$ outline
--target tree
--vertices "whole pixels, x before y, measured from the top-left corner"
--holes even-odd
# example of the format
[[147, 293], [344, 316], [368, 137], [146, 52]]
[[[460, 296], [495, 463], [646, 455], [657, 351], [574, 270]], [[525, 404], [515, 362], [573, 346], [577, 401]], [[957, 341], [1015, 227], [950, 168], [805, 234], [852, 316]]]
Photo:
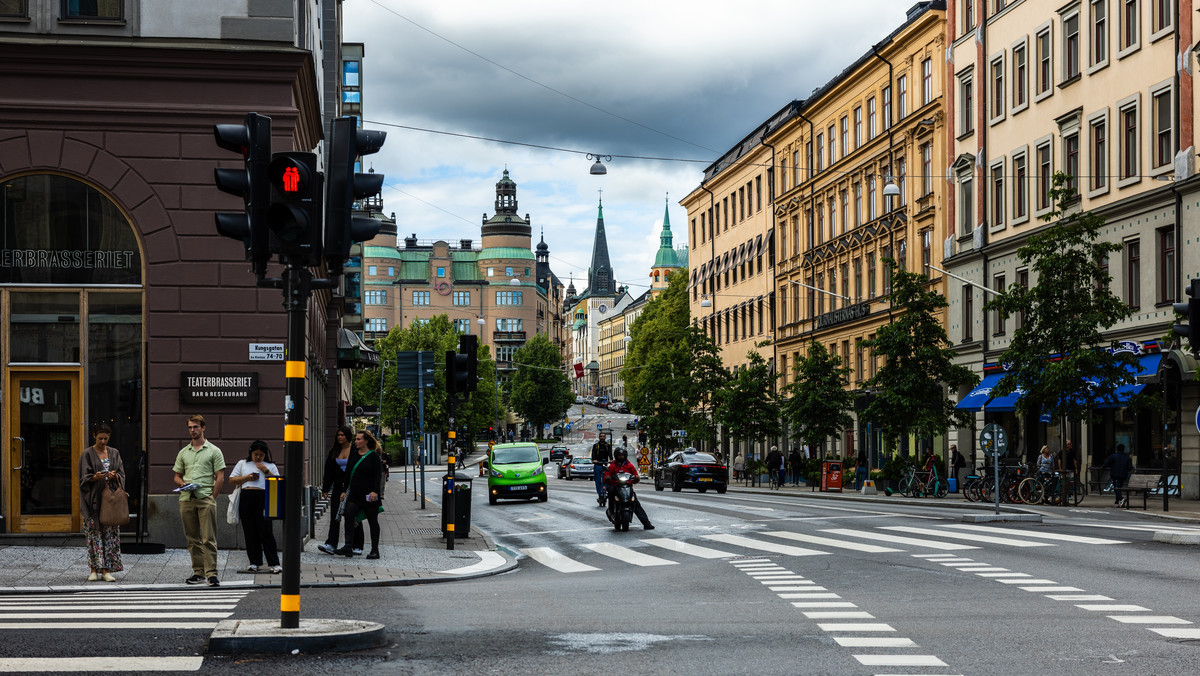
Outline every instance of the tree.
[[1099, 404], [1116, 405], [1120, 387], [1134, 383], [1138, 360], [1132, 353], [1107, 350], [1116, 342], [1105, 338], [1102, 332], [1132, 315], [1130, 306], [1110, 291], [1111, 278], [1105, 260], [1123, 247], [1121, 243], [1098, 240], [1105, 222], [1102, 216], [1076, 209], [1076, 191], [1068, 186], [1068, 177], [1060, 171], [1054, 175], [1050, 196], [1056, 208], [1042, 218], [1050, 227], [1030, 236], [1018, 251], [1020, 260], [1034, 271], [1035, 285], [1028, 288], [1015, 283], [984, 305], [986, 310], [1024, 317], [999, 360], [1011, 367], [992, 389], [994, 398], [1020, 391], [1015, 407], [1028, 417], [1047, 413], [1062, 424], [1066, 419], [1081, 420]]
[[807, 357], [797, 361], [793, 368], [794, 380], [783, 388], [784, 397], [781, 406], [782, 415], [790, 428], [796, 431], [796, 436], [811, 449], [819, 448], [827, 438], [839, 436], [843, 430], [853, 425], [854, 420], [849, 412], [853, 405], [853, 396], [846, 386], [851, 370], [836, 353], [830, 353], [822, 343], [814, 340], [810, 343]]
[[948, 396], [947, 391], [956, 392], [962, 387], [977, 384], [978, 378], [965, 366], [956, 364], [945, 329], [936, 315], [949, 304], [940, 293], [927, 288], [927, 277], [894, 267], [896, 262], [889, 258], [883, 262], [893, 268], [890, 305], [900, 313], [889, 323], [879, 328], [874, 339], [863, 344], [885, 359], [885, 363], [866, 385], [876, 392], [862, 414], [862, 418], [880, 423], [885, 444], [893, 446], [912, 431], [925, 438], [943, 434], [952, 426], [961, 427], [970, 425], [973, 413], [956, 409], [956, 402]]
[[562, 357], [558, 348], [543, 334], [535, 334], [526, 344], [514, 353], [513, 362], [517, 369], [511, 380], [510, 391], [510, 403], [514, 411], [527, 420], [533, 427], [535, 435], [541, 430], [544, 424], [562, 419], [568, 407], [574, 400], [566, 374], [562, 371]]
[[716, 395], [716, 418], [733, 439], [755, 442], [778, 436], [780, 432], [780, 406], [768, 395], [774, 375], [767, 361], [757, 351], [748, 351], [749, 365], [739, 370]]

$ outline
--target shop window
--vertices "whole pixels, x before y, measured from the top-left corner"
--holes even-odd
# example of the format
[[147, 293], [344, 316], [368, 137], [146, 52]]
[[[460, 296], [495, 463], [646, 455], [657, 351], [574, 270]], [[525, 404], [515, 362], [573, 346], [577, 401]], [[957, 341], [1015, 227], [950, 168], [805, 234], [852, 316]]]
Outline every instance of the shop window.
[[61, 11], [61, 19], [66, 20], [97, 20], [118, 21], [123, 19], [123, 0], [62, 0]]

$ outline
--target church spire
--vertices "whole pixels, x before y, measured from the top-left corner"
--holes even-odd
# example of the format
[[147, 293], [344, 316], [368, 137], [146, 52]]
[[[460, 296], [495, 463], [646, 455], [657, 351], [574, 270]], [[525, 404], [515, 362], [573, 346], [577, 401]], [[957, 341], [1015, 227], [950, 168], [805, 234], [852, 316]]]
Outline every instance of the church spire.
[[588, 293], [592, 296], [614, 296], [616, 292], [612, 269], [608, 252], [601, 199], [599, 203], [591, 266], [588, 272]]
[[667, 201], [664, 207], [664, 213], [663, 226], [660, 235], [660, 247], [657, 253], [653, 267], [656, 268], [672, 268], [681, 267], [678, 263], [673, 245], [673, 235], [670, 227], [669, 216], [669, 195]]

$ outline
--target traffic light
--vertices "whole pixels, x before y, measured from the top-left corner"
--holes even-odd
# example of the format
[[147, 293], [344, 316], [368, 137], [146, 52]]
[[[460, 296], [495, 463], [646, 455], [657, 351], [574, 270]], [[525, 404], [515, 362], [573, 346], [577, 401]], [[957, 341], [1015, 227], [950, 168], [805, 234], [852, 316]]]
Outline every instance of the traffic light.
[[1200, 346], [1200, 278], [1190, 280], [1188, 288], [1184, 290], [1191, 299], [1186, 302], [1173, 303], [1173, 307], [1176, 313], [1182, 314], [1187, 317], [1187, 324], [1173, 324], [1173, 333], [1187, 338], [1194, 353]]
[[247, 113], [242, 124], [214, 124], [214, 135], [217, 145], [224, 149], [240, 153], [244, 161], [243, 169], [215, 168], [215, 182], [218, 190], [243, 197], [245, 205], [244, 212], [215, 212], [216, 229], [220, 235], [243, 241], [247, 258], [252, 261], [252, 268], [256, 274], [264, 274], [270, 257], [265, 220], [270, 194], [270, 188], [267, 179], [267, 168], [271, 160], [271, 118], [255, 113]]
[[445, 372], [447, 393], [451, 395], [458, 393], [465, 395], [476, 390], [477, 374], [477, 353], [478, 337], [473, 335], [465, 335], [460, 337], [459, 352], [447, 351]]
[[361, 130], [357, 125], [357, 117], [349, 116], [333, 120], [329, 155], [325, 242], [325, 257], [331, 274], [340, 274], [344, 262], [349, 256], [352, 243], [370, 240], [378, 233], [382, 223], [377, 219], [354, 215], [354, 202], [379, 193], [385, 180], [382, 174], [356, 173], [355, 168], [359, 157], [378, 152], [385, 142], [386, 132]]
[[321, 178], [317, 170], [317, 155], [306, 152], [280, 152], [274, 154], [268, 169], [270, 200], [266, 216], [270, 252], [285, 255], [293, 265], [314, 265], [319, 263], [322, 245], [321, 208]]

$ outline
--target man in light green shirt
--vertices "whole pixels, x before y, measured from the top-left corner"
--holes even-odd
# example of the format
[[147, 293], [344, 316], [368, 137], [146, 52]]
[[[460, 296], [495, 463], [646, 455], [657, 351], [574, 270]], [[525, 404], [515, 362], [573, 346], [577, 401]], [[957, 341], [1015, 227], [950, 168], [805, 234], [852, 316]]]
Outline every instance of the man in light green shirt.
[[197, 486], [191, 490], [180, 491], [180, 513], [194, 574], [184, 581], [188, 584], [207, 584], [214, 587], [219, 586], [217, 574], [217, 513], [215, 496], [220, 492], [224, 476], [223, 471], [226, 466], [221, 450], [205, 438], [205, 419], [197, 414], [188, 418], [188, 429], [191, 442], [180, 450], [173, 467], [175, 484], [181, 488], [188, 485]]

